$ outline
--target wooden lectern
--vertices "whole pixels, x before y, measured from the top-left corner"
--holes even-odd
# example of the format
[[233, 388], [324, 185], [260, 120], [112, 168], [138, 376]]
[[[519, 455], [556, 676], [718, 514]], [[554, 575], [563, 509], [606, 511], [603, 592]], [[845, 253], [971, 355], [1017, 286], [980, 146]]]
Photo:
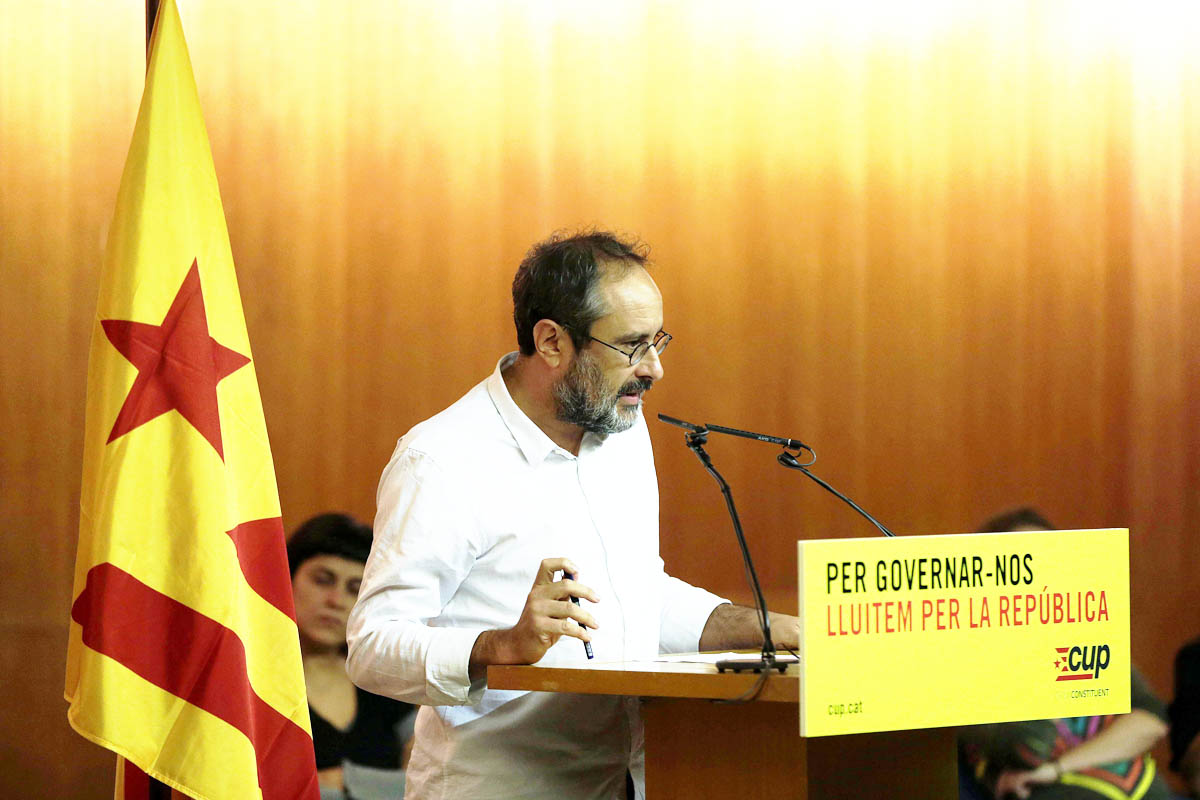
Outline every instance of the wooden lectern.
[[809, 738], [799, 736], [799, 670], [790, 666], [788, 674], [773, 673], [753, 701], [738, 704], [714, 702], [741, 696], [754, 687], [759, 675], [719, 673], [710, 664], [628, 662], [564, 667], [496, 666], [488, 667], [488, 686], [499, 689], [638, 696], [644, 698], [647, 796], [652, 800], [711, 798], [833, 800], [954, 800], [957, 796], [957, 763], [953, 728], [942, 728]]
[[[1010, 721], [1129, 713], [1129, 532], [1122, 529], [858, 539], [809, 540], [798, 542], [799, 665], [771, 675], [753, 701], [739, 704], [713, 702], [737, 698], [753, 688], [759, 676], [717, 672], [714, 666], [696, 663], [637, 662], [556, 667], [520, 666], [489, 667], [491, 688], [644, 697], [647, 793], [652, 800], [679, 798], [803, 798], [811, 800], [955, 800], [958, 792], [954, 726]], [[1089, 649], [1095, 655], [1090, 665], [1070, 655]]]

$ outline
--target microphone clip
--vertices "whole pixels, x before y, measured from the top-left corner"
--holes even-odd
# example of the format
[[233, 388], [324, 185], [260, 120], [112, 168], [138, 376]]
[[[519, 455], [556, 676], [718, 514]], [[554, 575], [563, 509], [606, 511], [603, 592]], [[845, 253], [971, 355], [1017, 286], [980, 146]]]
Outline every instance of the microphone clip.
[[687, 447], [693, 451], [707, 468], [711, 468], [711, 459], [703, 448], [707, 443], [709, 431], [707, 426], [695, 424], [660, 413], [657, 418], [661, 421], [674, 426], [682, 428], [686, 431], [685, 440]]

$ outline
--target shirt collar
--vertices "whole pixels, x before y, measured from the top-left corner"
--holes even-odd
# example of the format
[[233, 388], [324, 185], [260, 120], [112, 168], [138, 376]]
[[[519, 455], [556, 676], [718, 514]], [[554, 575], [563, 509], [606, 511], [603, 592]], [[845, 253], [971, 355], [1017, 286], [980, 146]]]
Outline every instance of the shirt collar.
[[553, 452], [557, 452], [569, 458], [576, 457], [556, 444], [520, 409], [511, 396], [503, 378], [502, 371], [512, 364], [518, 356], [518, 352], [511, 352], [502, 357], [487, 380], [487, 390], [496, 409], [527, 461], [532, 465], [539, 465]]

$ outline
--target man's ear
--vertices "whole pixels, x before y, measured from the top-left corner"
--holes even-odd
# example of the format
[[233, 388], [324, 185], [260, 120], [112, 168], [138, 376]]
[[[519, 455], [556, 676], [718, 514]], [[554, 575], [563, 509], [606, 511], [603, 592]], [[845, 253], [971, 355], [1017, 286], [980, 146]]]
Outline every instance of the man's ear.
[[541, 358], [550, 368], [555, 369], [566, 365], [574, 354], [574, 345], [567, 330], [553, 320], [543, 319], [537, 322], [532, 330], [533, 335], [535, 354]]

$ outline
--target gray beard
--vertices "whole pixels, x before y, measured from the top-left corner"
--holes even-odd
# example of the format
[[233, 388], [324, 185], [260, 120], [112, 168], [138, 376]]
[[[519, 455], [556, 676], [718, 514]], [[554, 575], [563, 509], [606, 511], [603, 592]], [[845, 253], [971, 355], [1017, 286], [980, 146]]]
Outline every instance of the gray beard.
[[[615, 392], [609, 388], [602, 372], [595, 360], [586, 354], [581, 353], [561, 380], [555, 384], [553, 392], [557, 407], [556, 415], [559, 420], [579, 427], [588, 432], [605, 436], [630, 429], [637, 421], [639, 414], [637, 407], [622, 411], [618, 404], [619, 395], [630, 386], [626, 386]], [[641, 381], [635, 381], [643, 390], [647, 388]]]

